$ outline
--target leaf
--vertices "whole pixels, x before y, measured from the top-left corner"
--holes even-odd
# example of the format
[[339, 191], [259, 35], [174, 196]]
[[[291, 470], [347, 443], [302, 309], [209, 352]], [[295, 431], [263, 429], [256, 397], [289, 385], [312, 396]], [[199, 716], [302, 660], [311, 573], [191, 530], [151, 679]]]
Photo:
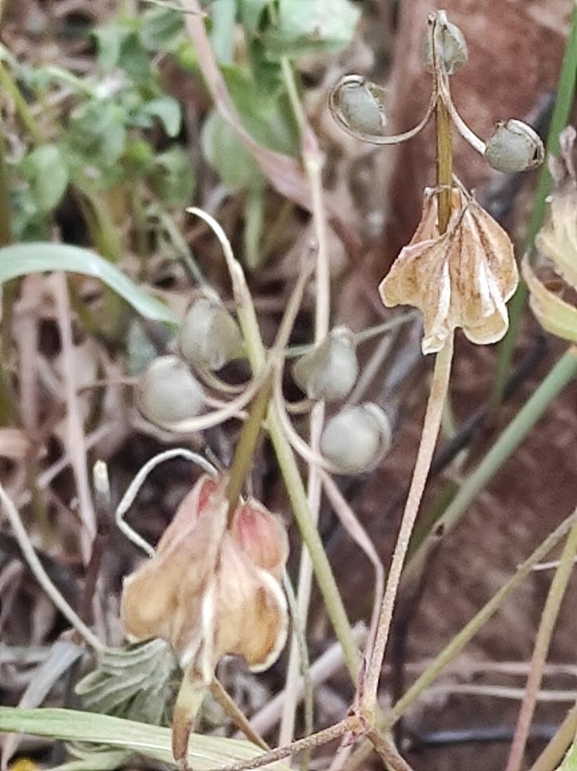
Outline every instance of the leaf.
[[158, 118], [161, 122], [168, 136], [173, 137], [177, 136], [181, 127], [181, 110], [178, 101], [169, 95], [164, 95], [147, 102], [144, 106], [144, 112], [149, 115]]
[[47, 144], [36, 147], [25, 157], [20, 165], [20, 170], [22, 174], [29, 183], [32, 200], [37, 208], [42, 213], [47, 213], [55, 209], [65, 193], [69, 180], [69, 168], [58, 145], [54, 144]]
[[59, 270], [91, 276], [99, 279], [125, 300], [142, 316], [149, 319], [175, 325], [179, 324], [180, 320], [170, 309], [135, 285], [123, 272], [91, 250], [66, 244], [57, 244], [45, 242], [32, 242], [7, 246], [0, 248], [0, 283], [32, 273], [51, 272]]
[[263, 11], [266, 7], [272, 3], [272, 0], [240, 0], [240, 8], [239, 6], [240, 18], [245, 30], [250, 35], [254, 35], [258, 30]]
[[[153, 726], [104, 715], [65, 709], [45, 709], [25, 710], [9, 707], [0, 707], [0, 731], [17, 732], [50, 737], [66, 741], [93, 743], [126, 749], [174, 766], [171, 749], [171, 732], [169, 728]], [[193, 732], [190, 738], [188, 761], [196, 771], [205, 771], [235, 762], [254, 758], [261, 754], [261, 750], [248, 742], [220, 737], [199, 735]], [[274, 771], [287, 771], [287, 767], [279, 762], [266, 766]]]
[[215, 110], [204, 123], [201, 135], [201, 144], [203, 155], [210, 165], [215, 169], [226, 186], [232, 191], [262, 185], [263, 178], [258, 165], [249, 151], [240, 140], [232, 129]]
[[162, 201], [165, 207], [182, 207], [190, 204], [195, 186], [195, 181], [192, 171], [190, 157], [182, 147], [175, 145], [173, 147], [155, 157], [155, 163], [149, 174], [149, 179], [151, 186]]
[[142, 44], [148, 52], [166, 52], [172, 50], [184, 28], [183, 14], [172, 8], [164, 8], [157, 6], [145, 10], [141, 17], [142, 25], [140, 35]]
[[277, 28], [267, 32], [264, 38], [270, 53], [274, 56], [287, 56], [294, 58], [305, 54], [322, 52], [335, 53], [346, 47], [352, 41], [361, 10], [348, 0], [292, 0], [279, 0], [279, 20]]
[[97, 59], [100, 66], [105, 73], [110, 73], [117, 66], [123, 41], [129, 33], [129, 30], [116, 23], [108, 25], [104, 25], [100, 27], [93, 32], [97, 45]]

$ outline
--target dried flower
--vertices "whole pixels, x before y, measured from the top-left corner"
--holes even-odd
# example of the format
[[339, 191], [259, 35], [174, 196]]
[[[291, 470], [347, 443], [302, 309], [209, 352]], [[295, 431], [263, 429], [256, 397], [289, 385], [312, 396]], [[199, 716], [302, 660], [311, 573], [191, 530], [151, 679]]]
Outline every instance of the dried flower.
[[489, 214], [473, 199], [466, 198], [460, 189], [452, 188], [452, 212], [447, 231], [440, 236], [437, 221], [437, 196], [434, 190], [425, 190], [422, 219], [410, 243], [403, 249], [379, 288], [385, 305], [409, 304], [418, 307], [424, 315], [424, 333], [422, 348], [424, 354], [438, 352], [455, 328], [462, 327], [467, 338], [474, 343], [483, 344], [494, 343], [503, 337], [508, 327], [508, 317], [505, 303], [514, 293], [518, 283], [518, 272], [511, 242], [507, 234]]
[[[576, 134], [574, 127], [567, 127], [560, 135], [561, 156], [552, 161], [551, 168], [556, 187], [550, 198], [549, 215], [545, 224], [537, 236], [536, 243], [539, 250], [551, 263], [554, 270], [561, 279], [561, 292], [571, 297], [571, 290], [577, 290], [577, 181], [574, 163], [574, 149]], [[528, 285], [530, 293], [530, 306], [537, 319], [546, 330], [573, 343], [577, 343], [577, 306], [566, 301], [533, 271], [527, 255], [523, 262], [523, 275]]]
[[286, 604], [280, 582], [288, 554], [286, 533], [281, 521], [253, 499], [240, 503], [233, 515], [230, 530], [227, 523], [228, 503], [225, 496], [226, 476], [217, 480], [202, 476], [180, 506], [173, 520], [161, 538], [154, 556], [125, 580], [121, 604], [121, 615], [127, 636], [137, 641], [160, 637], [170, 643], [180, 663], [197, 687], [210, 684], [218, 659], [227, 654], [242, 656], [253, 670], [265, 669], [275, 661], [285, 643], [288, 626]]

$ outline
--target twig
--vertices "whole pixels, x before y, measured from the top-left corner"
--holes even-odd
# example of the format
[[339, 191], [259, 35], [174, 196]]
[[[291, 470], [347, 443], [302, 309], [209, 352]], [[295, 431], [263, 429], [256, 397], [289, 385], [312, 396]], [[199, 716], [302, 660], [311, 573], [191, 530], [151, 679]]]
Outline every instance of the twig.
[[0, 484], [0, 500], [22, 551], [25, 561], [40, 585], [56, 606], [73, 627], [96, 652], [103, 652], [106, 648], [93, 633], [82, 621], [55, 586], [47, 574], [36, 554], [32, 544], [20, 517], [19, 513], [14, 504]]
[[577, 549], [577, 523], [570, 531], [551, 585], [541, 618], [533, 652], [524, 698], [522, 703], [507, 765], [505, 771], [519, 771], [521, 765], [542, 678], [544, 666], [555, 624], [566, 588], [573, 569], [573, 562]]

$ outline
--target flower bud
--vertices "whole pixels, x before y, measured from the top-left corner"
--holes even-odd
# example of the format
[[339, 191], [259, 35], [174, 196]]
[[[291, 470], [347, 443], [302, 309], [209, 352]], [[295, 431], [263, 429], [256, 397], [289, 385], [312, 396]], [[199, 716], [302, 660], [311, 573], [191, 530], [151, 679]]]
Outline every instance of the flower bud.
[[233, 317], [227, 312], [217, 300], [206, 297], [200, 297], [190, 305], [186, 313], [178, 334], [178, 343], [180, 352], [183, 358], [192, 366], [214, 371], [219, 369], [232, 360], [242, 356], [243, 346], [241, 334], [237, 324]]
[[381, 408], [371, 402], [359, 405], [347, 406], [328, 421], [321, 436], [320, 449], [324, 457], [342, 474], [358, 474], [371, 469], [380, 461], [390, 447], [391, 437], [390, 425], [387, 416]]
[[468, 51], [465, 38], [459, 27], [448, 21], [445, 11], [439, 11], [429, 17], [430, 27], [423, 41], [423, 56], [425, 68], [428, 72], [433, 72], [434, 68], [432, 43], [434, 38], [435, 50], [438, 62], [442, 67], [445, 73], [449, 75], [453, 73], [468, 61]]
[[295, 364], [293, 368], [293, 376], [297, 383], [310, 399], [323, 399], [327, 401], [332, 401], [345, 398], [350, 392], [358, 376], [358, 363], [356, 355], [354, 342], [351, 332], [345, 328], [336, 328], [315, 348], [302, 356]]
[[333, 91], [331, 102], [334, 107], [340, 114], [340, 118], [350, 129], [367, 134], [380, 134], [386, 123], [384, 105], [378, 97], [378, 87], [367, 81], [362, 76], [354, 75], [348, 75], [341, 80]]
[[136, 389], [136, 403], [139, 410], [148, 420], [158, 425], [168, 424], [194, 417], [201, 412], [204, 404], [204, 393], [201, 385], [191, 373], [187, 365], [177, 357], [172, 355], [155, 358], [140, 377]]
[[544, 158], [544, 149], [542, 141], [538, 135], [532, 128], [522, 121], [513, 119], [499, 123], [496, 131], [486, 144], [485, 157], [493, 169], [504, 172], [518, 172], [532, 168], [542, 163]]

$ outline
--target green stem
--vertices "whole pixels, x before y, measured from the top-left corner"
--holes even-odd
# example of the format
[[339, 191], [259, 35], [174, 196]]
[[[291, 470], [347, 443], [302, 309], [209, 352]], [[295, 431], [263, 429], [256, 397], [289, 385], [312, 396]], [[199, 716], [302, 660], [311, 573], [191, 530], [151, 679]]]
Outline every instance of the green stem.
[[248, 474], [253, 464], [253, 458], [258, 440], [261, 432], [261, 426], [267, 412], [271, 394], [272, 373], [270, 373], [252, 401], [248, 418], [244, 424], [236, 447], [226, 490], [226, 497], [229, 505], [228, 516], [229, 522], [236, 508]]
[[[477, 467], [464, 482], [459, 491], [436, 523], [435, 531], [442, 531], [444, 537], [454, 527], [481, 490], [485, 487], [519, 445], [553, 400], [577, 373], [577, 347], [572, 347], [563, 355], [530, 398], [520, 410]], [[405, 574], [407, 580], [419, 567], [434, 544], [438, 543], [438, 539], [431, 537], [418, 546]]]
[[528, 676], [525, 694], [520, 711], [506, 771], [520, 771], [526, 744], [528, 738], [546, 660], [559, 611], [570, 578], [573, 571], [574, 559], [577, 552], [577, 522], [570, 531], [551, 585], [541, 618], [536, 638]]
[[318, 530], [311, 517], [304, 485], [291, 447], [284, 433], [275, 403], [269, 408], [268, 423], [270, 436], [301, 535], [312, 560], [315, 576], [325, 604], [326, 610], [342, 648], [347, 668], [352, 679], [356, 680], [359, 672], [361, 659], [339, 591]]
[[[565, 52], [560, 74], [556, 100], [546, 145], [547, 153], [556, 156], [559, 151], [559, 135], [568, 122], [574, 98], [577, 81], [577, 4], [573, 10], [569, 35], [566, 43]], [[493, 404], [497, 405], [501, 402], [505, 385], [510, 369], [520, 324], [527, 298], [527, 286], [521, 283], [509, 306], [509, 330], [500, 345], [499, 354], [491, 398]], [[535, 238], [542, 226], [545, 214], [548, 196], [551, 189], [551, 176], [546, 162], [541, 168], [535, 194], [533, 209], [527, 232], [524, 252], [533, 253]]]
[[[384, 716], [377, 726], [382, 731], [389, 731], [430, 686], [445, 668], [464, 648], [532, 571], [568, 533], [577, 522], [577, 509], [559, 525], [537, 548], [506, 583], [447, 645], [394, 706]], [[348, 771], [358, 768], [372, 751], [372, 744], [366, 740], [353, 755], [344, 767]]]

